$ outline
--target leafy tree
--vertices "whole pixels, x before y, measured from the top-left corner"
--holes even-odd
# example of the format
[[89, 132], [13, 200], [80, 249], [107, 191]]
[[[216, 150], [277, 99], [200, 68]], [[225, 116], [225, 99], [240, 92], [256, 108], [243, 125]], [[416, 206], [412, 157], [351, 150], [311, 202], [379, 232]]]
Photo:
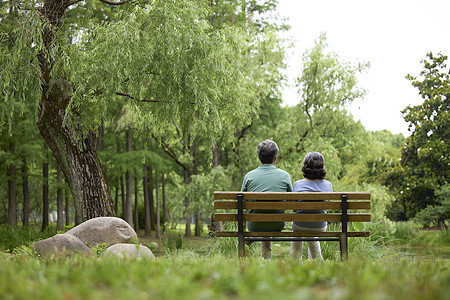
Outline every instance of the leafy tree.
[[274, 130], [278, 121], [282, 118], [282, 106], [281, 87], [285, 82], [283, 71], [286, 67], [284, 62], [286, 42], [279, 35], [280, 30], [286, 30], [287, 26], [280, 22], [274, 13], [278, 1], [262, 1], [254, 0], [248, 1], [223, 0], [219, 1], [211, 1], [210, 5], [212, 13], [209, 19], [215, 30], [229, 26], [236, 27], [243, 27], [249, 34], [246, 39], [245, 61], [242, 67], [256, 83], [256, 93], [251, 105], [255, 113], [248, 116], [246, 123], [239, 127], [234, 124], [223, 131], [235, 133], [231, 144], [227, 139], [221, 138], [217, 146], [214, 150], [214, 166], [223, 165], [235, 184], [236, 188], [239, 188], [244, 174], [255, 165], [255, 159], [254, 149], [261, 138], [266, 139]]
[[[145, 116], [147, 122], [158, 134], [166, 124], [159, 121], [173, 115], [182, 129], [202, 130], [212, 141], [220, 129], [231, 119], [244, 119], [250, 110], [248, 88], [250, 79], [239, 72], [238, 67], [240, 41], [233, 30], [211, 33], [207, 18], [205, 1], [199, 0], [136, 2], [129, 1], [117, 2], [100, 0], [105, 5], [122, 6], [111, 14], [107, 22], [93, 16], [97, 6], [93, 2], [44, 0], [40, 1], [23, 1], [18, 23], [14, 30], [16, 40], [11, 47], [1, 47], [0, 58], [3, 68], [0, 79], [2, 103], [2, 117], [9, 118], [14, 107], [8, 104], [21, 101], [39, 103], [37, 123], [41, 134], [58, 161], [71, 189], [76, 209], [76, 223], [97, 216], [109, 216], [114, 214], [112, 202], [97, 155], [95, 130], [110, 111], [106, 109], [123, 98], [127, 99], [137, 116]], [[71, 26], [64, 25], [67, 16], [75, 14], [75, 10], [80, 11], [76, 16], [88, 15], [88, 18], [74, 18]], [[185, 137], [192, 130], [183, 130]]]
[[345, 107], [354, 100], [363, 96], [365, 91], [357, 85], [357, 75], [367, 68], [368, 64], [362, 63], [354, 65], [343, 61], [335, 54], [327, 50], [326, 36], [322, 34], [316, 41], [316, 45], [303, 55], [303, 69], [297, 80], [299, 103], [294, 107], [287, 108], [287, 116], [284, 122], [280, 122], [277, 133], [283, 135], [283, 151], [280, 151], [280, 165], [291, 173], [292, 178], [299, 178], [301, 174], [300, 169], [301, 161], [307, 151], [320, 151], [326, 158], [329, 175], [339, 178], [342, 167], [337, 149], [341, 149], [352, 143], [357, 131], [359, 130], [352, 118], [347, 112]]
[[425, 226], [432, 224], [439, 227], [441, 229], [448, 229], [448, 225], [444, 222], [450, 219], [450, 187], [448, 183], [435, 191], [436, 201], [436, 205], [429, 205], [425, 208], [416, 214], [415, 219], [416, 220]]
[[[449, 177], [448, 167], [450, 163], [449, 157], [450, 149], [448, 143], [450, 135], [449, 129], [450, 83], [450, 77], [449, 70], [445, 63], [447, 56], [441, 54], [435, 55], [428, 53], [427, 58], [422, 61], [424, 69], [417, 78], [408, 74], [407, 78], [412, 81], [412, 86], [419, 88], [419, 93], [425, 101], [421, 104], [416, 106], [408, 106], [403, 112], [405, 121], [409, 122], [409, 130], [411, 134], [406, 140], [401, 153], [401, 161], [387, 176], [387, 182], [391, 190], [398, 192], [398, 199], [409, 217], [413, 217], [419, 212], [428, 207], [442, 207], [436, 210], [435, 218], [441, 222], [448, 217], [448, 211], [437, 212], [449, 208], [437, 196], [438, 191], [445, 191], [444, 186], [448, 185]], [[427, 214], [431, 214], [431, 209], [427, 209]]]

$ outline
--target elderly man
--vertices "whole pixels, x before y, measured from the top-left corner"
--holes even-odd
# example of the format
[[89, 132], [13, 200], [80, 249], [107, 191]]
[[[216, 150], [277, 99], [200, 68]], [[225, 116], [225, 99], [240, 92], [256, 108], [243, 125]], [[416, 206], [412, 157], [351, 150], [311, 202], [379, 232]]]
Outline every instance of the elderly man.
[[[245, 175], [241, 190], [241, 191], [256, 192], [292, 192], [292, 184], [290, 176], [287, 172], [278, 168], [274, 165], [276, 161], [279, 149], [276, 143], [271, 140], [265, 140], [258, 145], [257, 150], [258, 156], [262, 164], [257, 168], [249, 172]], [[284, 226], [284, 222], [247, 222], [247, 229], [250, 231], [281, 231]], [[271, 259], [271, 241], [263, 241], [261, 244], [261, 256], [265, 259]], [[250, 213], [282, 213], [285, 211], [273, 210], [263, 210], [259, 211], [255, 210], [251, 210]]]

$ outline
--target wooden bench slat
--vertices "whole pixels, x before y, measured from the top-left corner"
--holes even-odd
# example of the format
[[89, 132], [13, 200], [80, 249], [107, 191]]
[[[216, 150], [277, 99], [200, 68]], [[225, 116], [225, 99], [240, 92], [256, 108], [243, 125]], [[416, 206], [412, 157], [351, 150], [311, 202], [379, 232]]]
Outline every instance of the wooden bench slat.
[[[334, 213], [326, 214], [270, 214], [252, 213], [244, 214], [244, 221], [256, 221], [279, 222], [281, 221], [286, 222], [298, 221], [309, 222], [341, 222], [341, 214]], [[348, 222], [371, 222], [370, 214], [362, 214], [348, 213]], [[237, 213], [215, 213], [215, 221], [237, 221]]]
[[370, 193], [366, 192], [351, 192], [345, 193], [339, 192], [313, 192], [309, 193], [301, 192], [303, 193], [293, 192], [288, 193], [284, 192], [237, 192], [239, 191], [234, 192], [216, 191], [214, 194], [214, 200], [220, 200], [231, 199], [236, 200], [238, 194], [243, 194], [243, 199], [246, 200], [313, 200], [341, 200], [342, 194], [346, 194], [349, 201], [350, 200], [370, 200]]
[[[341, 232], [321, 232], [317, 233], [299, 232], [289, 232], [283, 231], [285, 232], [244, 232], [244, 237], [339, 237], [341, 234]], [[238, 237], [238, 231], [222, 231], [220, 232], [215, 232], [215, 237]], [[348, 237], [369, 237], [371, 232], [363, 231], [361, 232], [348, 232]]]
[[[341, 209], [341, 201], [315, 202], [295, 202], [291, 201], [285, 202], [260, 202], [253, 201], [249, 202], [243, 202], [243, 209], [279, 209], [286, 210], [309, 209], [334, 209], [336, 210]], [[214, 209], [237, 209], [237, 201], [231, 201], [214, 201]], [[370, 201], [348, 201], [348, 209], [370, 209]]]

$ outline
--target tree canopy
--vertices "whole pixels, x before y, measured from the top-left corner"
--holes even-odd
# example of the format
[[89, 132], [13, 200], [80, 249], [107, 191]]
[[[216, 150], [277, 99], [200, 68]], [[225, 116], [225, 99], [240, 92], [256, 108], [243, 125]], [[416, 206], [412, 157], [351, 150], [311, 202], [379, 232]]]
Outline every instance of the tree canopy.
[[[450, 86], [450, 77], [449, 70], [446, 64], [447, 56], [441, 54], [435, 55], [429, 53], [423, 62], [424, 68], [417, 77], [408, 74], [407, 78], [412, 81], [412, 85], [419, 89], [420, 94], [424, 100], [422, 104], [414, 106], [408, 106], [403, 112], [405, 120], [409, 123], [409, 129], [411, 134], [406, 140], [401, 153], [401, 162], [388, 174], [387, 183], [391, 188], [399, 192], [398, 198], [406, 210], [408, 215], [412, 217], [425, 208], [444, 205], [441, 198], [436, 196], [449, 188], [447, 188], [449, 177], [448, 167], [450, 163], [448, 141], [450, 136], [449, 130]], [[435, 214], [436, 224], [439, 219], [443, 220], [448, 217], [448, 211], [445, 211], [446, 217], [442, 214]]]

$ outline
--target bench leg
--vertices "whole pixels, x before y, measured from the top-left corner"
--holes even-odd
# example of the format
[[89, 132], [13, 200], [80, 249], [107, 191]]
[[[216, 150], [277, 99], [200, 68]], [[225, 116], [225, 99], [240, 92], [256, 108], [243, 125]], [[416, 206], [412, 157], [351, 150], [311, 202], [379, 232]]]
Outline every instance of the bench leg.
[[239, 236], [238, 239], [238, 254], [239, 258], [244, 257], [245, 255], [245, 245], [243, 236]]
[[238, 254], [239, 258], [244, 257], [245, 255], [244, 233], [244, 227], [243, 206], [243, 195], [239, 193], [238, 198], [238, 248]]
[[348, 258], [348, 244], [347, 233], [341, 233], [340, 236], [340, 244], [341, 260], [347, 260]]

